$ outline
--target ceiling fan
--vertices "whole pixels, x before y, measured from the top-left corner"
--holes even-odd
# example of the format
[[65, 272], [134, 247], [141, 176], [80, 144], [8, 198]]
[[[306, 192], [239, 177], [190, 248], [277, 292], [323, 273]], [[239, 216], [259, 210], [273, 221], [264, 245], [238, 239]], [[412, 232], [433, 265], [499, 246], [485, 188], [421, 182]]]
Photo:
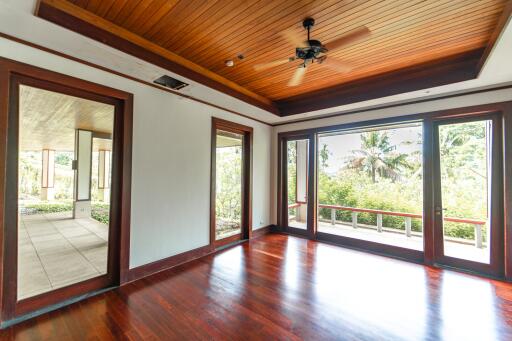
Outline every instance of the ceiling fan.
[[371, 33], [369, 29], [365, 26], [360, 27], [348, 33], [343, 36], [323, 45], [319, 40], [310, 39], [310, 32], [315, 23], [314, 18], [306, 18], [303, 22], [303, 26], [307, 31], [307, 40], [304, 41], [293, 31], [288, 30], [281, 33], [282, 36], [291, 43], [296, 46], [295, 56], [255, 65], [254, 68], [257, 72], [298, 60], [302, 60], [287, 86], [297, 86], [303, 83], [304, 77], [309, 66], [314, 63], [322, 64], [337, 72], [343, 73], [348, 72], [352, 69], [351, 65], [333, 58], [327, 58], [327, 53], [342, 47], [348, 44], [368, 37]]

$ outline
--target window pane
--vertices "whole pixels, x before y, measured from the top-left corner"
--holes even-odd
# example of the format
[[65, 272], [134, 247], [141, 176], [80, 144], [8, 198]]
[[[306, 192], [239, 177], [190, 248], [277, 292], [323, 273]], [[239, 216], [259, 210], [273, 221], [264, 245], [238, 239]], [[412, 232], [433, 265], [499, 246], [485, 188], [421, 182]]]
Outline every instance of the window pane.
[[491, 158], [490, 139], [492, 128], [490, 119], [482, 121], [443, 125], [439, 126], [439, 142], [441, 181], [441, 187], [443, 218], [443, 242], [445, 255], [484, 263], [490, 263], [489, 242], [490, 231], [489, 216], [489, 195]]
[[242, 187], [242, 158], [243, 136], [239, 134], [218, 130], [216, 138], [216, 200], [215, 204], [216, 216], [216, 240], [218, 240], [241, 233]]
[[288, 176], [287, 181], [288, 205], [288, 226], [303, 229], [307, 229], [307, 205], [308, 167], [309, 140], [297, 140], [295, 141], [288, 141], [287, 146], [287, 172]]
[[325, 134], [319, 136], [318, 147], [318, 231], [326, 233], [419, 250], [423, 250], [422, 217], [422, 129], [420, 124], [359, 131]]

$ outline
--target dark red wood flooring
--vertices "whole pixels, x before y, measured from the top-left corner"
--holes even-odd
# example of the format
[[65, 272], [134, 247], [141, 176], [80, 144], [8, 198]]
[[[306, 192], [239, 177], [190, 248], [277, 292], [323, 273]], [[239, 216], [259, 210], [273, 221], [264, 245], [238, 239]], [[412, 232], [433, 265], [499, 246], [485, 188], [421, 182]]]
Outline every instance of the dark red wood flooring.
[[0, 332], [0, 340], [85, 340], [131, 339], [136, 340], [187, 340], [200, 339], [233, 340], [272, 339], [299, 340], [512, 340], [512, 285], [447, 270], [441, 270], [355, 251], [294, 237], [272, 234], [129, 284], [125, 286], [25, 322]]

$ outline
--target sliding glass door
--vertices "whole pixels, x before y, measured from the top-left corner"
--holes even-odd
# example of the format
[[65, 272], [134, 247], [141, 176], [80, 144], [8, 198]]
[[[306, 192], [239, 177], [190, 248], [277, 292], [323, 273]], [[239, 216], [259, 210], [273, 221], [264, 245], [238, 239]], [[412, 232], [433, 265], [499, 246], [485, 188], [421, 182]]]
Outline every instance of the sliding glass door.
[[311, 217], [311, 201], [310, 196], [313, 192], [309, 190], [312, 186], [311, 161], [310, 152], [312, 140], [309, 136], [301, 136], [288, 139], [283, 143], [283, 170], [286, 175], [284, 178], [285, 182], [283, 192], [283, 200], [286, 204], [286, 208], [282, 219], [286, 230], [304, 235], [310, 233], [313, 227]]
[[319, 134], [317, 151], [318, 157], [318, 201], [317, 230], [319, 234], [335, 236], [345, 240], [349, 239], [420, 251], [423, 251], [423, 221], [422, 216], [423, 198], [422, 131], [421, 123], [377, 127]]
[[280, 185], [281, 197], [280, 225], [285, 232], [304, 235], [310, 238], [426, 263], [442, 265], [499, 277], [503, 275], [504, 267], [503, 137], [502, 116], [496, 112], [468, 114], [460, 110], [455, 113], [434, 113], [416, 121], [343, 126], [279, 134], [281, 159]]
[[434, 181], [435, 191], [434, 195], [435, 247], [436, 261], [443, 264], [499, 276], [502, 270], [503, 249], [502, 202], [502, 188], [501, 123], [498, 116], [486, 116], [477, 118], [440, 121], [434, 125], [434, 144], [435, 176]]

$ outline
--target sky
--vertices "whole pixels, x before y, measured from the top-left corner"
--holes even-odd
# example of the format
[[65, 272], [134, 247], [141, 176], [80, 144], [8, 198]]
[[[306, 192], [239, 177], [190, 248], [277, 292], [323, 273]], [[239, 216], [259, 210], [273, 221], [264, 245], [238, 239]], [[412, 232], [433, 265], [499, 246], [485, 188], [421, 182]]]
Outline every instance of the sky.
[[[329, 158], [327, 163], [328, 167], [324, 170], [329, 174], [333, 174], [337, 173], [339, 169], [345, 166], [346, 158], [353, 155], [351, 151], [361, 149], [361, 145], [360, 132], [344, 132], [336, 135], [319, 136], [318, 147], [320, 151], [325, 143], [330, 153]], [[411, 141], [421, 142], [419, 135], [422, 131], [421, 125], [409, 126], [394, 128], [383, 129], [379, 131], [387, 131], [390, 138], [390, 143], [397, 146], [397, 152], [404, 153], [410, 153], [416, 151], [421, 151], [421, 143], [412, 144], [408, 145], [404, 145], [404, 142]]]

